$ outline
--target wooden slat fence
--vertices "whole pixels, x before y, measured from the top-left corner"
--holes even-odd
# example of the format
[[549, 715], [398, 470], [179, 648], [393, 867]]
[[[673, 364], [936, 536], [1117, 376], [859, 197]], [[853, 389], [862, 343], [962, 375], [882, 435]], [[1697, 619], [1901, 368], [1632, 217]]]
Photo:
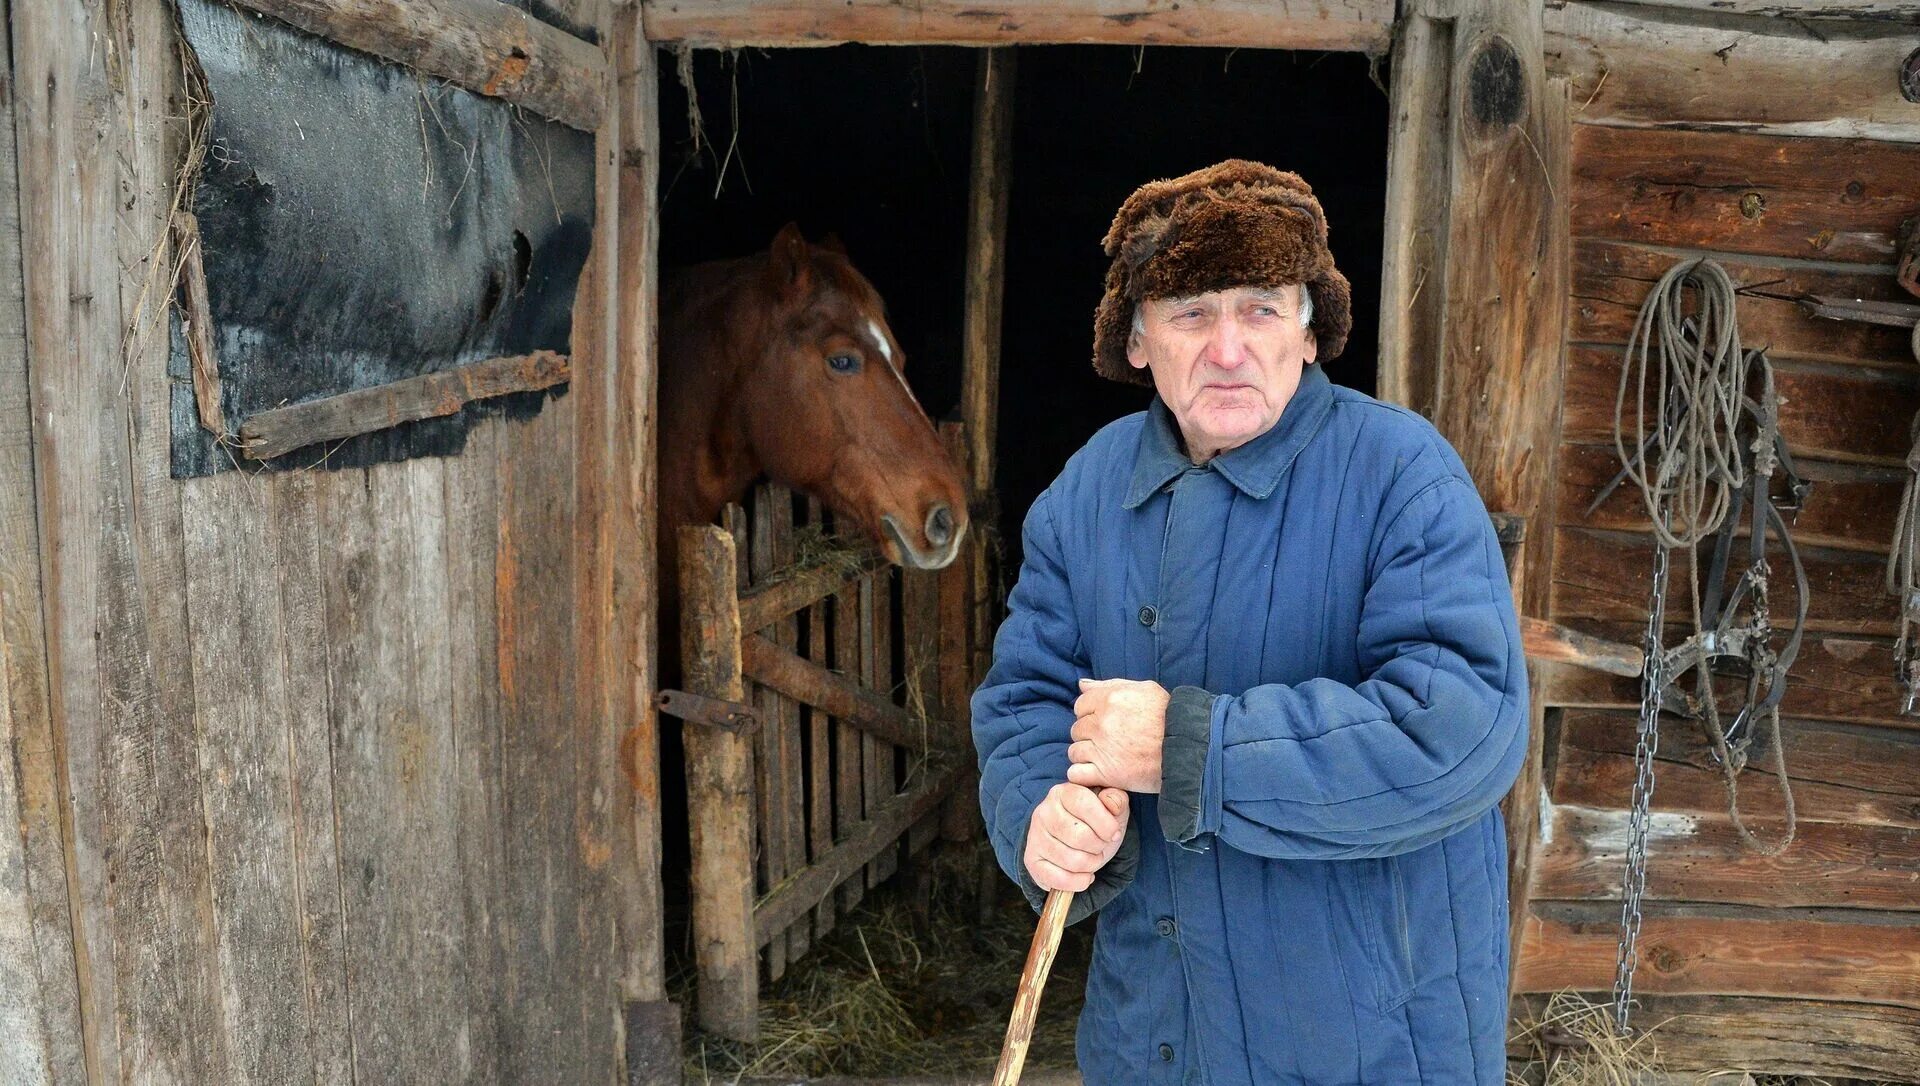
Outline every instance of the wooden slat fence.
[[[943, 804], [972, 770], [965, 701], [973, 683], [968, 552], [937, 574], [900, 570], [869, 550], [850, 550], [835, 537], [818, 503], [765, 483], [740, 507], [728, 507], [720, 526], [682, 528], [683, 653], [689, 692], [750, 706], [755, 722], [737, 731], [693, 720], [687, 723], [688, 799], [693, 836], [693, 919], [702, 1027], [744, 1041], [757, 1035], [757, 984], [777, 979], [909, 856], [940, 835]], [[949, 837], [966, 838], [979, 820], [953, 803], [946, 816]], [[949, 448], [962, 449], [958, 427], [949, 426]]]

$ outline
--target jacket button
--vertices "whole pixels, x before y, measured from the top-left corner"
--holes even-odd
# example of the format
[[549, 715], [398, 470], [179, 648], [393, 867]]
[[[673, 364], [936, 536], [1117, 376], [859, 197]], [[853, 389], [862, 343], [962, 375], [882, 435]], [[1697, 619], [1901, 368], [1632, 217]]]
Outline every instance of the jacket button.
[[1156, 925], [1156, 929], [1159, 935], [1163, 937], [1172, 937], [1176, 929], [1175, 922], [1170, 918], [1163, 917], [1157, 920]]
[[1151, 627], [1156, 624], [1158, 616], [1156, 609], [1151, 604], [1140, 608], [1138, 615], [1139, 622], [1144, 626]]
[[1159, 1047], [1158, 1051], [1162, 1060], [1166, 1062], [1171, 1062], [1174, 1058], [1174, 1050], [1170, 1044], [1162, 1043]]

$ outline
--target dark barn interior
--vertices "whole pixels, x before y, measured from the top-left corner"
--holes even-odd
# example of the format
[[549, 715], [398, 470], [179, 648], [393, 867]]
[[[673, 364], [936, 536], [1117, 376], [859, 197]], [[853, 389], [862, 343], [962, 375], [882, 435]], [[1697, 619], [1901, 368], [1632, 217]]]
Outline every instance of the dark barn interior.
[[[1018, 527], [1027, 507], [1073, 451], [1104, 423], [1146, 404], [1144, 391], [1103, 381], [1090, 371], [1091, 321], [1107, 262], [1099, 246], [1115, 208], [1137, 185], [1231, 157], [1247, 157], [1297, 171], [1314, 186], [1326, 210], [1335, 257], [1354, 288], [1355, 328], [1344, 354], [1328, 368], [1334, 381], [1372, 393], [1386, 170], [1387, 100], [1361, 55], [1248, 50], [1060, 46], [1021, 49], [1015, 101], [996, 485], [1008, 561], [1018, 562]], [[835, 232], [887, 301], [892, 329], [907, 353], [909, 379], [932, 418], [947, 417], [959, 399], [964, 252], [975, 53], [963, 48], [844, 46], [822, 49], [694, 51], [691, 67], [704, 136], [696, 149], [676, 57], [662, 53], [660, 98], [663, 147], [660, 257], [663, 270], [762, 249], [785, 221], [797, 221], [812, 240]]]

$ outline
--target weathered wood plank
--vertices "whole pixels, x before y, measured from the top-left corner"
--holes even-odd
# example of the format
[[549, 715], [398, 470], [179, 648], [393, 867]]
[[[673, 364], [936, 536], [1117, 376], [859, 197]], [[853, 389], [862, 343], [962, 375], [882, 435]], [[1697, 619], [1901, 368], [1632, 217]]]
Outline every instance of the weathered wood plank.
[[[1792, 845], [1778, 856], [1765, 857], [1746, 848], [1723, 813], [1718, 817], [1671, 813], [1662, 802], [1647, 844], [1646, 901], [1723, 902], [1771, 908], [1824, 907], [1893, 910], [1920, 910], [1920, 898], [1912, 890], [1920, 878], [1920, 829], [1846, 825], [1801, 819]], [[1628, 839], [1627, 812], [1555, 805], [1549, 812], [1536, 865], [1533, 900], [1618, 901]], [[1777, 839], [1785, 825], [1780, 820], [1747, 818], [1749, 829], [1766, 840]]]
[[1711, 256], [1744, 292], [1737, 307], [1742, 340], [1751, 345], [1767, 345], [1775, 359], [1873, 364], [1910, 371], [1914, 361], [1906, 331], [1857, 322], [1828, 320], [1812, 316], [1792, 299], [1810, 294], [1879, 300], [1909, 300], [1886, 267], [1819, 263], [1658, 249], [1599, 239], [1579, 239], [1574, 243], [1573, 320], [1568, 334], [1573, 341], [1625, 345], [1646, 296], [1660, 276], [1677, 264], [1702, 255]]
[[541, 350], [530, 355], [495, 358], [330, 397], [260, 412], [247, 418], [241, 425], [241, 448], [249, 459], [270, 459], [307, 446], [368, 433], [413, 421], [456, 414], [469, 402], [519, 392], [545, 389], [571, 380], [569, 357]]
[[[0, 1081], [28, 1086], [50, 1084], [53, 1043], [43, 999], [30, 892], [26, 821], [22, 817], [18, 781], [21, 775], [10, 698], [6, 696], [10, 667], [8, 653], [0, 651], [0, 1039]], [[8, 602], [0, 592], [0, 625], [6, 622]]]
[[922, 752], [943, 738], [929, 733], [923, 722], [911, 712], [835, 672], [819, 667], [760, 635], [742, 637], [741, 652], [746, 675], [787, 698], [816, 705], [880, 741]]
[[882, 849], [896, 842], [916, 821], [938, 807], [954, 780], [950, 769], [928, 777], [904, 793], [885, 799], [828, 852], [792, 874], [758, 900], [753, 908], [756, 937], [763, 942], [794, 925], [814, 903], [830, 896], [836, 887], [853, 876]]
[[[90, 398], [77, 405], [89, 426], [125, 428], [124, 436], [100, 439], [102, 474], [89, 485], [101, 512], [100, 606], [89, 629], [105, 681], [100, 694], [108, 770], [98, 783], [105, 795], [110, 888], [103, 903], [113, 911], [121, 1073], [128, 1079], [202, 1075], [217, 1081], [238, 1066], [237, 1038], [225, 1019], [210, 887], [205, 782], [198, 770], [180, 487], [168, 474], [170, 381], [166, 374], [164, 286], [171, 263], [166, 241], [180, 134], [168, 107], [178, 73], [171, 5], [146, 1], [106, 12], [97, 38], [85, 44], [80, 65], [98, 72], [102, 49], [121, 56], [119, 101], [111, 107], [118, 141], [107, 139], [115, 165], [110, 204], [116, 215], [113, 246], [89, 257], [114, 262], [113, 286], [96, 286], [87, 314], [114, 347], [77, 367], [89, 374]], [[73, 71], [69, 93], [86, 78]], [[62, 292], [88, 289], [65, 283]]]
[[[1920, 796], [1920, 735], [1847, 725], [1782, 719], [1782, 731], [1790, 779], [1847, 787], [1896, 798]], [[1563, 741], [1566, 746], [1600, 753], [1631, 754], [1634, 747], [1634, 715], [1629, 713], [1568, 710], [1563, 719]], [[1681, 724], [1670, 730], [1663, 729], [1660, 757], [1668, 761], [1682, 762], [1703, 770], [1710, 769], [1709, 746], [1699, 727]]]
[[296, 868], [298, 918], [313, 1075], [317, 1086], [350, 1086], [352, 1053], [342, 872], [336, 818], [329, 673], [329, 643], [317, 489], [313, 473], [288, 473], [267, 486], [268, 518], [283, 627], [285, 658], [285, 716], [292, 773], [292, 847]]
[[[844, 718], [836, 715], [834, 719], [834, 816], [835, 840], [844, 839], [863, 818], [863, 793], [862, 732]], [[830, 666], [840, 674], [856, 680], [862, 677], [864, 670], [859, 584], [849, 584], [831, 598], [833, 650]], [[848, 879], [842, 884], [839, 896], [841, 912], [850, 912], [863, 900], [865, 879]]]
[[[755, 849], [759, 888], [769, 888], [785, 878], [787, 857], [783, 795], [783, 699], [779, 692], [763, 684], [755, 684], [752, 703], [763, 725], [753, 733], [755, 779], [754, 806], [756, 820]], [[776, 522], [778, 502], [772, 485], [759, 485], [752, 492], [746, 569], [756, 587], [785, 567], [774, 556], [779, 540], [786, 534]], [[771, 981], [783, 976], [786, 964], [786, 934], [780, 932], [766, 946], [766, 979]], [[766, 628], [776, 636], [792, 621], [787, 615]], [[745, 660], [744, 627], [741, 659]]]
[[[1796, 459], [1797, 471], [1813, 485], [1800, 511], [1792, 517], [1790, 532], [1796, 544], [1884, 554], [1893, 536], [1893, 523], [1905, 478], [1905, 470]], [[1650, 523], [1640, 491], [1630, 483], [1617, 488], [1601, 505], [1588, 512], [1594, 498], [1621, 468], [1617, 452], [1611, 445], [1563, 445], [1558, 462], [1559, 521], [1562, 526], [1637, 532], [1650, 532]]]
[[[1787, 738], [1788, 768], [1793, 786], [1798, 820], [1803, 824], [1834, 822], [1857, 828], [1885, 828], [1903, 834], [1920, 828], [1920, 812], [1913, 798], [1845, 783], [1830, 783], [1798, 776], [1798, 735], [1790, 732]], [[1557, 810], [1563, 807], [1587, 813], [1623, 814], [1633, 781], [1634, 767], [1631, 753], [1597, 752], [1564, 745], [1560, 750], [1551, 795]], [[1725, 786], [1717, 769], [1671, 756], [1658, 761], [1655, 807], [1662, 813], [1725, 820], [1726, 810]], [[1743, 816], [1774, 822], [1784, 819], [1784, 806], [1768, 766], [1754, 767], [1741, 777], [1740, 799]], [[1673, 722], [1672, 730], [1695, 730], [1691, 723]], [[1619, 869], [1615, 867], [1613, 889], [1617, 892]]]
[[1546, 11], [1548, 69], [1571, 80], [1579, 122], [1640, 127], [1696, 126], [1787, 135], [1920, 141], [1920, 105], [1907, 101], [1900, 92], [1898, 74], [1915, 41], [1896, 26], [1870, 27], [1872, 36], [1832, 25], [1809, 25], [1803, 17], [1729, 20], [1699, 18], [1703, 14], [1739, 11], [1730, 3], [1702, 4], [1694, 12], [1572, 3]]
[[228, 432], [222, 409], [222, 389], [198, 219], [191, 211], [181, 210], [175, 216], [173, 229], [175, 258], [183, 265], [180, 277], [179, 302], [185, 310], [179, 318], [190, 356], [192, 384], [198, 418], [202, 427], [214, 435], [224, 437]]
[[[1826, 999], [1920, 1007], [1920, 929], [1904, 914], [1893, 916], [1850, 910], [1807, 913], [1662, 905], [1649, 907], [1643, 915], [1635, 988], [1649, 994], [1726, 994]], [[1527, 918], [1515, 983], [1517, 992], [1605, 989], [1611, 987], [1619, 934], [1618, 908], [1603, 906], [1568, 906], [1542, 902]]]
[[430, 1077], [462, 1064], [458, 1034], [466, 1016], [469, 944], [457, 831], [444, 536], [444, 468], [436, 458], [324, 475], [318, 493], [327, 633], [337, 844], [340, 854], [355, 1079]]
[[[47, 633], [43, 612], [33, 449], [34, 427], [29, 392], [28, 330], [22, 266], [22, 230], [14, 124], [14, 96], [0, 100], [0, 732], [0, 793], [0, 825], [13, 847], [0, 843], [0, 898], [12, 894], [13, 918], [0, 924], [15, 941], [0, 957], [9, 961], [0, 989], [27, 1002], [0, 1012], [0, 1034], [18, 1037], [20, 1047], [0, 1056], [0, 1082], [14, 1076], [25, 1083], [83, 1081], [86, 1076], [71, 908], [61, 822], [63, 808], [49, 703]], [[12, 57], [0, 55], [0, 76], [12, 81]], [[10, 25], [10, 0], [0, 0], [0, 26]]]
[[[697, 1009], [701, 1028], [746, 1042], [757, 1038], [758, 975], [753, 920], [753, 810], [748, 798], [754, 784], [753, 747], [749, 739], [721, 729], [689, 725], [684, 730], [692, 862], [692, 919], [697, 967]], [[687, 525], [679, 529], [680, 589], [683, 612], [682, 652], [685, 681], [690, 692], [739, 702], [745, 696], [739, 651], [741, 629], [734, 580], [737, 561], [733, 538], [724, 529]]]
[[821, 46], [842, 43], [1010, 45], [1014, 44], [1205, 45], [1258, 48], [1386, 51], [1394, 13], [1388, 0], [1268, 0], [1229, 0], [1176, 7], [1128, 0], [1002, 0], [985, 6], [953, 0], [929, 0], [909, 6], [877, 0], [642, 0], [646, 34], [650, 41], [720, 47], [763, 46]]
[[[1567, 528], [1559, 531], [1551, 610], [1556, 620], [1579, 625], [1583, 620], [1644, 623], [1655, 548], [1650, 537]], [[1808, 628], [1809, 632], [1890, 635], [1898, 631], [1896, 600], [1883, 591], [1884, 562], [1875, 555], [1802, 547], [1799, 552], [1809, 580]], [[1793, 582], [1778, 568], [1773, 576], [1775, 620], [1783, 622], [1792, 603]], [[1674, 557], [1676, 586], [1686, 575], [1685, 555]], [[1703, 574], [1711, 552], [1703, 549], [1700, 562]]]
[[244, 7], [282, 20], [300, 29], [454, 83], [476, 93], [500, 98], [584, 131], [596, 130], [606, 109], [608, 66], [603, 50], [537, 20], [521, 9], [495, 0], [238, 0]]
[[[895, 702], [904, 684], [895, 663], [895, 614], [894, 595], [898, 585], [897, 575], [890, 566], [869, 577], [872, 588], [871, 650], [873, 671], [868, 687]], [[865, 795], [868, 811], [899, 791], [896, 746], [869, 733], [863, 737], [866, 753]], [[883, 848], [868, 867], [869, 885], [876, 885], [891, 877], [897, 868], [898, 849]]]
[[[1891, 640], [1814, 634], [1807, 636], [1790, 672], [1783, 711], [1804, 719], [1872, 724], [1912, 730], [1920, 721], [1898, 714], [1904, 688], [1896, 681]], [[1638, 682], [1580, 669], [1554, 668], [1547, 673], [1543, 696], [1552, 704], [1574, 707], [1631, 708], [1639, 704]], [[1619, 639], [1640, 636], [1641, 631], [1632, 621], [1593, 625]], [[1678, 627], [1670, 627], [1670, 637], [1677, 637]]]
[[1526, 655], [1529, 659], [1547, 661], [1624, 676], [1638, 676], [1643, 670], [1643, 651], [1625, 642], [1612, 641], [1529, 616], [1522, 616], [1520, 620]]
[[627, 3], [616, 10], [612, 42], [620, 153], [615, 364], [606, 375], [613, 384], [608, 478], [611, 590], [609, 682], [627, 684], [612, 695], [608, 710], [613, 722], [629, 724], [619, 758], [630, 786], [628, 828], [622, 836], [619, 901], [625, 995], [632, 1000], [655, 1001], [665, 998], [659, 744], [659, 719], [651, 698], [657, 683], [657, 488], [655, 448], [660, 141], [655, 50], [642, 34], [639, 6]]
[[279, 593], [259, 590], [262, 575], [278, 567], [266, 483], [235, 471], [182, 484], [188, 630], [193, 643], [192, 674], [222, 1012], [230, 1059], [223, 1081], [268, 1086], [315, 1081], [301, 931], [300, 871], [293, 825], [293, 768], [289, 761], [287, 647]]
[[884, 567], [886, 563], [876, 551], [866, 550], [857, 560], [843, 564], [837, 561], [781, 572], [741, 592], [739, 603], [742, 629], [749, 632], [761, 630], [784, 618], [829, 596], [843, 592], [856, 581]]
[[502, 999], [502, 1079], [584, 1081], [601, 1078], [617, 1057], [605, 1030], [614, 1015], [614, 989], [603, 986], [585, 958], [611, 949], [587, 944], [586, 924], [606, 918], [584, 917], [581, 908], [592, 908], [578, 781], [580, 746], [572, 677], [554, 661], [571, 658], [573, 637], [575, 489], [571, 484], [576, 400], [570, 396], [551, 401], [536, 417], [500, 429], [497, 466], [496, 621], [501, 714], [503, 793], [507, 798], [504, 837], [507, 884], [498, 915], [505, 953]]
[[[1883, 370], [1777, 361], [1774, 366], [1776, 388], [1780, 396], [1780, 428], [1795, 456], [1891, 466], [1902, 464], [1911, 446], [1909, 427], [1916, 409], [1920, 409], [1920, 372]], [[1579, 346], [1569, 349], [1562, 440], [1579, 444], [1610, 445], [1614, 439], [1614, 412], [1624, 351], [1616, 348]]]
[[1446, 226], [1450, 195], [1452, 67], [1454, 63], [1454, 20], [1413, 6], [1401, 20], [1394, 45], [1388, 161], [1377, 386], [1380, 396], [1433, 418], [1438, 408], [1442, 379], [1441, 341], [1449, 231]]
[[973, 498], [989, 495], [993, 489], [999, 391], [999, 373], [1008, 209], [1011, 185], [1012, 131], [1016, 57], [1013, 48], [981, 50], [976, 67], [963, 318], [961, 417], [966, 426], [968, 492]]
[[[1920, 1077], [1920, 1012], [1884, 1005], [1710, 996], [1643, 996], [1636, 992], [1637, 1023], [1658, 1024], [1657, 1039], [1662, 1063], [1669, 1068], [1723, 1072], [1734, 1069], [1835, 1078], [1906, 1081]], [[1546, 996], [1521, 996], [1522, 1012], [1537, 1020]], [[1590, 996], [1603, 1004], [1609, 997], [1596, 991]]]
[[1900, 220], [1913, 213], [1910, 179], [1920, 172], [1920, 146], [1863, 140], [1837, 140], [1731, 133], [1574, 126], [1571, 228], [1577, 236], [1772, 256], [1882, 264], [1892, 261]]
[[[834, 844], [831, 718], [826, 710], [803, 703], [801, 709], [806, 726], [807, 857], [810, 864], [830, 852]], [[828, 602], [823, 600], [806, 609], [806, 660], [821, 668], [831, 668], [831, 654], [828, 635]], [[826, 893], [809, 916], [815, 936], [823, 939], [835, 924], [834, 894]], [[817, 529], [823, 525], [824, 512], [818, 499], [808, 498], [806, 522]]]
[[1874, 21], [1920, 23], [1920, 5], [1909, 0], [1804, 0], [1782, 3], [1771, 0], [1620, 0], [1625, 4], [1644, 9], [1738, 14], [1756, 17], [1789, 20]]

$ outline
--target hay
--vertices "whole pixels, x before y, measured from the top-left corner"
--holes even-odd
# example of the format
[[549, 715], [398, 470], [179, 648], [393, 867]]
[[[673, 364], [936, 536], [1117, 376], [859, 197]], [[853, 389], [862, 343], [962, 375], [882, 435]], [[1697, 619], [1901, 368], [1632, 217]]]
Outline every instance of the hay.
[[[1622, 1037], [1614, 1031], [1611, 1006], [1593, 1002], [1576, 993], [1563, 992], [1553, 995], [1536, 1020], [1519, 1023], [1520, 1028], [1510, 1041], [1545, 1069], [1540, 1086], [1637, 1086], [1662, 1071], [1656, 1040], [1659, 1025]], [[1517, 1066], [1509, 1072], [1509, 1082], [1518, 1086], [1529, 1086]]]
[[[762, 993], [760, 1043], [748, 1047], [694, 1031], [687, 1040], [686, 1079], [689, 1083], [726, 1083], [745, 1076], [884, 1076], [989, 1073], [995, 1064], [1036, 918], [1033, 910], [1006, 887], [985, 924], [980, 923], [973, 891], [975, 856], [969, 849], [952, 849], [930, 866], [930, 911], [917, 920], [902, 878], [876, 890], [800, 963]], [[1042, 1005], [1027, 1066], [1036, 1069], [1073, 1067], [1073, 1037], [1091, 954], [1091, 925], [1069, 930]], [[690, 1003], [692, 976], [676, 980], [677, 1000]]]

